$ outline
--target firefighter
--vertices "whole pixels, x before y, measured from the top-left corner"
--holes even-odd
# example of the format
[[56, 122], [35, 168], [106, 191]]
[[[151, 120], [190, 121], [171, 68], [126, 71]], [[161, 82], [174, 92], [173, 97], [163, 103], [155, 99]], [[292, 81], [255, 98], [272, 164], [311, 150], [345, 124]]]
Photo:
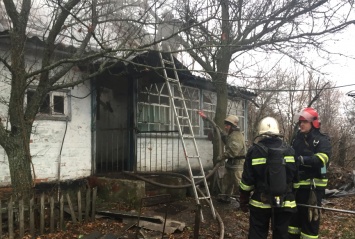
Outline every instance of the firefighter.
[[225, 144], [225, 149], [223, 155], [217, 159], [223, 161], [227, 160], [225, 164], [226, 173], [223, 178], [222, 183], [223, 181], [222, 193], [224, 194], [218, 196], [218, 201], [225, 203], [231, 203], [231, 197], [233, 194], [233, 190], [238, 191], [239, 185], [241, 178], [245, 156], [246, 151], [245, 140], [244, 136], [240, 130], [238, 125], [239, 121], [238, 117], [234, 115], [229, 115], [224, 121], [224, 127], [225, 133], [221, 134], [222, 140]]
[[[296, 191], [296, 202], [300, 204], [306, 204], [315, 206], [321, 206], [321, 201], [325, 194], [325, 187], [327, 186], [326, 169], [329, 164], [329, 160], [331, 153], [331, 145], [328, 136], [320, 132], [320, 127], [321, 125], [318, 113], [315, 109], [309, 107], [304, 109], [296, 115], [295, 119], [298, 123], [299, 129], [292, 143], [299, 166], [299, 182], [293, 185]], [[306, 238], [308, 239], [318, 238], [320, 219], [320, 213], [318, 209], [303, 207], [299, 206], [298, 211], [292, 219], [289, 228], [290, 239]]]
[[[273, 232], [273, 239], [281, 239], [288, 238], [288, 226], [291, 218], [297, 209], [295, 199], [292, 188], [293, 183], [297, 180], [297, 168], [294, 157], [294, 150], [281, 139], [278, 122], [273, 117], [265, 117], [259, 122], [258, 133], [253, 145], [249, 149], [246, 156], [240, 188], [240, 208], [243, 212], [247, 212], [250, 208], [249, 229], [248, 239], [266, 239], [268, 236], [270, 220], [271, 222], [271, 228]], [[274, 191], [282, 188], [282, 192], [274, 195]], [[253, 190], [252, 197], [249, 196]], [[279, 152], [274, 154], [269, 152]]]

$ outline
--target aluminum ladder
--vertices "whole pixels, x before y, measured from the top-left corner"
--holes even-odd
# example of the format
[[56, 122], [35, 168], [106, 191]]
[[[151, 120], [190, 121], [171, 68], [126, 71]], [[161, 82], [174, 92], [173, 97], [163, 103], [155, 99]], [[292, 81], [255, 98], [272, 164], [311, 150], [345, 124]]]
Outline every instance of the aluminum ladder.
[[[170, 101], [174, 112], [175, 118], [175, 124], [178, 128], [179, 135], [181, 139], [185, 157], [187, 162], [190, 177], [195, 198], [197, 204], [200, 205], [200, 200], [205, 199], [209, 203], [212, 213], [214, 219], [216, 219], [216, 213], [215, 211], [207, 182], [206, 177], [201, 160], [191, 122], [186, 105], [185, 99], [183, 93], [175, 64], [173, 55], [169, 46], [168, 48], [169, 52], [167, 53], [170, 59], [168, 60], [164, 59], [162, 51], [158, 51], [159, 56], [163, 70], [163, 75], [169, 94]], [[203, 181], [205, 190], [205, 195], [199, 196], [196, 186], [196, 181]], [[199, 171], [200, 171], [198, 175], [194, 175], [191, 165], [191, 162], [197, 162], [199, 166]], [[172, 70], [174, 73], [174, 78], [170, 78], [167, 73], [167, 68]], [[201, 210], [201, 219], [204, 220], [203, 217]]]

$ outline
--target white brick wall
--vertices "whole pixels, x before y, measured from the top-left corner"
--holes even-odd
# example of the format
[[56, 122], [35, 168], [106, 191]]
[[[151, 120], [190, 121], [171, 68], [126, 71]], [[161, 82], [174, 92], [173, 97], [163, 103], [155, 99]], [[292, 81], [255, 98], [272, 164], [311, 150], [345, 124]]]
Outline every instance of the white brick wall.
[[[71, 119], [68, 123], [61, 156], [60, 180], [76, 179], [89, 176], [91, 172], [91, 94], [87, 97], [81, 100], [70, 96], [69, 105], [71, 112]], [[58, 166], [60, 150], [66, 126], [66, 121], [42, 120], [36, 120], [33, 127], [34, 131], [31, 137], [31, 141], [30, 146], [33, 164], [37, 181], [53, 181], [57, 180], [58, 174]], [[9, 167], [7, 157], [2, 147], [0, 145], [0, 186], [6, 186], [10, 184], [10, 180]], [[3, 97], [7, 98], [9, 94], [9, 85], [3, 78], [7, 76], [3, 66], [0, 64], [1, 73], [0, 76], [0, 99]], [[70, 95], [81, 97], [88, 95], [90, 92], [90, 82], [77, 86], [70, 90]], [[0, 100], [0, 116], [3, 123], [7, 118], [7, 106]], [[80, 72], [76, 71], [73, 77], [81, 77]]]
[[[159, 141], [161, 140], [140, 139], [137, 143], [137, 170], [142, 172], [157, 171], [178, 171], [187, 170], [187, 164], [181, 143], [178, 149], [178, 139], [171, 140], [173, 139]], [[205, 170], [208, 169], [213, 168], [213, 152], [212, 143], [206, 139], [198, 138], [196, 141], [198, 149], [202, 164]], [[191, 156], [195, 154], [195, 149], [191, 139], [185, 141], [188, 153]], [[199, 170], [199, 165], [196, 159], [190, 159], [190, 162], [192, 169]], [[174, 143], [174, 147], [170, 146]], [[166, 145], [170, 145], [167, 147]]]

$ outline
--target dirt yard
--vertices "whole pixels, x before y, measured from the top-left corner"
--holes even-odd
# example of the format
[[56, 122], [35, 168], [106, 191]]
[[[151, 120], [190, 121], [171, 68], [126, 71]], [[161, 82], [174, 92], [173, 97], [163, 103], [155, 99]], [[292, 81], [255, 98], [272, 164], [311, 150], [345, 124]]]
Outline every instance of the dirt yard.
[[[249, 213], [244, 213], [237, 209], [239, 203], [233, 199], [231, 204], [222, 204], [213, 199], [213, 203], [217, 213], [216, 219], [213, 218], [210, 207], [202, 203], [202, 213], [204, 221], [199, 224], [199, 228], [196, 227], [196, 215], [202, 215], [196, 212], [197, 208], [194, 198], [188, 198], [184, 200], [175, 201], [169, 204], [167, 208], [167, 218], [180, 225], [180, 229], [172, 223], [166, 228], [172, 231], [163, 238], [176, 239], [190, 239], [194, 238], [195, 229], [199, 233], [198, 239], [210, 239], [231, 238], [236, 239], [243, 238], [247, 238]], [[38, 235], [34, 238], [41, 239], [73, 239], [77, 238], [84, 239], [133, 239], [138, 231], [138, 238], [150, 239], [161, 238], [161, 232], [157, 229], [152, 230], [150, 226], [141, 229], [135, 226], [137, 218], [128, 216], [133, 215], [137, 215], [138, 211], [133, 210], [124, 205], [110, 203], [97, 201], [97, 211], [107, 211], [121, 213], [117, 217], [109, 216], [97, 215], [96, 220], [93, 222], [74, 224], [68, 220], [65, 230], [55, 233], [43, 235]], [[355, 239], [355, 214], [341, 213], [328, 210], [322, 210], [320, 239]], [[329, 172], [329, 188], [338, 188], [346, 184], [348, 188], [354, 188], [353, 175], [351, 170], [333, 167]], [[355, 195], [348, 196], [325, 198], [323, 207], [355, 211]], [[144, 207], [142, 210], [142, 218], [156, 220], [155, 216], [160, 216], [164, 218], [166, 207], [161, 206]], [[3, 233], [2, 239], [9, 238]], [[223, 230], [224, 237], [219, 236]], [[23, 238], [31, 238], [29, 235]]]
[[[100, 238], [126, 238], [130, 239], [135, 238], [137, 227], [131, 225], [135, 223], [136, 219], [126, 220], [116, 219], [105, 217], [98, 217], [95, 222], [77, 224], [67, 223], [65, 231], [54, 233], [47, 235], [39, 235], [35, 238], [41, 239], [54, 238], [62, 239], [66, 238], [70, 239], [75, 238], [87, 239]], [[354, 214], [337, 213], [329, 211], [322, 211], [322, 217], [320, 238], [325, 239], [348, 239], [355, 238], [355, 233], [353, 229], [355, 226], [355, 218]], [[218, 214], [223, 221], [224, 229], [224, 238], [231, 238], [236, 239], [243, 238], [247, 238], [248, 222], [249, 213], [244, 213], [236, 209], [238, 202], [234, 200], [228, 205], [215, 202], [214, 205]], [[195, 199], [189, 198], [183, 201], [177, 201], [170, 204], [167, 212], [168, 218], [174, 220], [185, 223], [185, 227], [181, 231], [177, 230], [163, 238], [176, 239], [185, 239], [194, 238], [194, 232], [196, 213]], [[216, 239], [220, 238], [221, 227], [217, 219], [213, 219], [211, 211], [209, 207], [205, 205], [202, 207], [204, 222], [200, 222], [199, 235], [198, 239]], [[327, 198], [327, 204], [323, 207], [336, 208], [350, 210], [355, 210], [354, 200], [355, 196], [337, 198]], [[160, 215], [164, 217], [164, 211], [162, 207], [150, 207], [144, 209], [142, 215], [148, 217]], [[153, 230], [143, 229], [144, 238], [140, 232], [138, 238], [154, 239], [152, 238], [161, 238], [161, 233]], [[106, 205], [98, 210], [125, 211], [128, 213], [135, 213], [120, 205]]]

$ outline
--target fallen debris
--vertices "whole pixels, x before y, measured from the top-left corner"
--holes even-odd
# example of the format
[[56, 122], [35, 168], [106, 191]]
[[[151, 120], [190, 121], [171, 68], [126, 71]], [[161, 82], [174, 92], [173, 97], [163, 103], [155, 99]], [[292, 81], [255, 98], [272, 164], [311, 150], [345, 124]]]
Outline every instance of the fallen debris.
[[138, 221], [138, 217], [142, 220], [158, 223], [163, 223], [163, 221], [162, 217], [156, 217], [158, 216], [153, 217], [145, 216], [139, 216], [138, 213], [122, 212], [104, 211], [96, 211], [96, 214], [109, 217], [115, 219], [134, 218], [136, 218]]
[[143, 221], [143, 220], [139, 222], [139, 227], [142, 227], [149, 230], [163, 232], [163, 231], [168, 234], [174, 233], [176, 230], [183, 231], [183, 230], [185, 227], [186, 226], [185, 223], [173, 220], [168, 219], [166, 220], [165, 229], [164, 228], [164, 224], [162, 223], [154, 223], [146, 221]]

